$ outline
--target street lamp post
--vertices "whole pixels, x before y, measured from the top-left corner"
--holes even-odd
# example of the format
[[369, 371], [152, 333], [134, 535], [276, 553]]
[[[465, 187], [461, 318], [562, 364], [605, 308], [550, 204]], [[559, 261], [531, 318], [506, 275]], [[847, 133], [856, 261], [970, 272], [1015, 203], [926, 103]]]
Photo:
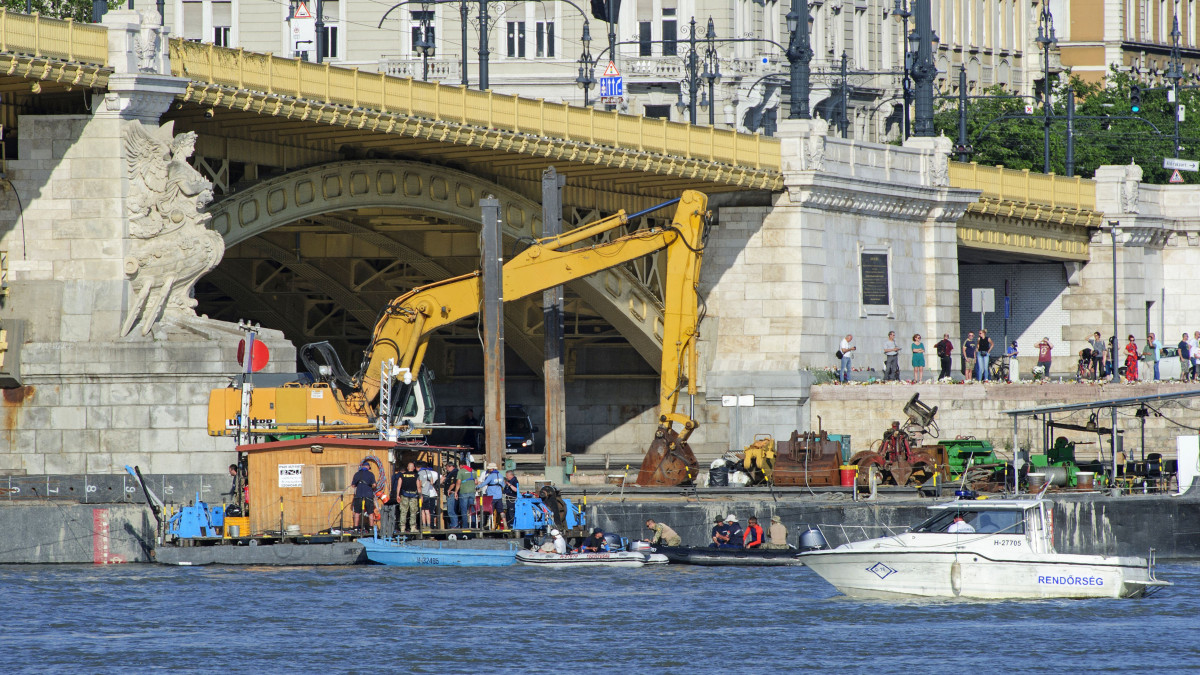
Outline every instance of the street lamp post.
[[933, 58], [933, 43], [935, 39], [931, 17], [931, 0], [913, 0], [912, 4], [915, 17], [915, 29], [917, 40], [917, 47], [912, 74], [915, 85], [914, 105], [915, 113], [913, 128], [914, 135], [918, 137], [933, 137], [935, 133], [933, 120], [934, 114], [934, 81], [937, 71]]
[[705, 54], [705, 69], [701, 77], [707, 81], [708, 89], [707, 93], [709, 126], [715, 126], [715, 113], [716, 105], [714, 85], [721, 77], [718, 55], [715, 46], [716, 34], [714, 20], [710, 17], [708, 21], [706, 35], [707, 44]]
[[435, 50], [435, 44], [430, 35], [429, 11], [427, 3], [422, 3], [421, 8], [420, 19], [421, 27], [420, 36], [414, 47], [421, 56], [422, 60], [422, 81], [428, 81], [429, 73], [429, 66], [428, 62], [429, 56], [433, 54]]
[[1108, 221], [1112, 245], [1113, 297], [1113, 317], [1114, 321], [1113, 344], [1111, 356], [1113, 367], [1113, 383], [1120, 383], [1119, 369], [1117, 363], [1118, 346], [1120, 342], [1119, 335], [1118, 308], [1118, 297], [1117, 286], [1118, 282], [1117, 249], [1117, 240], [1120, 235], [1119, 221]]
[[486, 91], [489, 87], [489, 55], [488, 38], [490, 17], [488, 6], [489, 0], [479, 0], [479, 29], [480, 33], [478, 53], [479, 59], [479, 91]]
[[1183, 77], [1180, 44], [1181, 33], [1179, 28], [1177, 0], [1176, 5], [1176, 12], [1173, 18], [1173, 25], [1171, 33], [1172, 41], [1170, 69], [1166, 74], [1167, 78], [1172, 80], [1171, 101], [1173, 105], [1174, 128], [1173, 143], [1174, 157], [1178, 159], [1180, 151], [1180, 128], [1179, 111], [1182, 105], [1179, 97], [1180, 87], [1180, 81]]
[[315, 35], [315, 59], [316, 63], [322, 63], [323, 59], [323, 49], [325, 45], [324, 25], [322, 0], [316, 0], [315, 5], [315, 19], [314, 23]]
[[577, 85], [583, 90], [585, 107], [590, 107], [589, 97], [591, 89], [595, 83], [593, 72], [595, 64], [590, 53], [590, 45], [591, 39], [589, 23], [585, 18], [583, 25], [583, 29], [581, 41], [582, 45], [582, 51], [579, 61], [578, 75], [576, 79]]
[[1044, 90], [1043, 108], [1044, 112], [1044, 168], [1043, 173], [1049, 174], [1051, 161], [1050, 154], [1050, 137], [1053, 112], [1052, 107], [1049, 63], [1050, 55], [1050, 47], [1057, 42], [1053, 25], [1053, 20], [1048, 3], [1044, 0], [1039, 19], [1038, 32], [1036, 40], [1043, 50]]
[[791, 8], [785, 18], [790, 35], [786, 54], [789, 64], [790, 92], [789, 119], [811, 119], [809, 105], [812, 50], [809, 29], [811, 18], [808, 0], [792, 0]]
[[902, 23], [902, 42], [905, 46], [904, 75], [902, 82], [903, 92], [903, 111], [902, 134], [906, 140], [911, 134], [910, 121], [910, 110], [912, 99], [912, 84], [911, 73], [913, 64], [911, 60], [911, 53], [907, 46], [909, 37], [908, 20], [913, 14], [908, 8], [904, 0], [895, 0], [893, 15], [900, 19]]

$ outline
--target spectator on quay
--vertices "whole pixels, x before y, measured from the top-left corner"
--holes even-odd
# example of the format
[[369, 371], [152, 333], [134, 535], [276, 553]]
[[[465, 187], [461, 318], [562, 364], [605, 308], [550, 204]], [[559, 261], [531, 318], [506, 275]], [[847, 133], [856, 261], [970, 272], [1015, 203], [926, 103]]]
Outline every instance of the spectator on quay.
[[962, 351], [964, 359], [963, 376], [966, 381], [970, 381], [974, 379], [976, 358], [978, 345], [974, 331], [968, 333], [968, 337], [963, 344]]
[[490, 461], [486, 466], [485, 472], [479, 482], [479, 486], [483, 496], [491, 498], [491, 512], [493, 516], [493, 526], [502, 529], [502, 518], [498, 516], [501, 511], [503, 496], [502, 484], [503, 480], [499, 472], [497, 464]]
[[1144, 355], [1146, 359], [1153, 362], [1153, 377], [1154, 381], [1160, 380], [1160, 370], [1161, 350], [1160, 345], [1156, 342], [1156, 337], [1154, 333], [1148, 333], [1147, 342]]
[[445, 508], [450, 521], [450, 529], [456, 529], [459, 527], [458, 504], [459, 485], [457, 468], [452, 463], [447, 468], [443, 478], [443, 488], [445, 496]]
[[1191, 370], [1190, 374], [1192, 380], [1200, 379], [1200, 331], [1195, 331], [1194, 335], [1188, 340], [1189, 349], [1189, 353], [1191, 360]]
[[991, 339], [987, 337], [987, 333], [986, 329], [981, 329], [977, 343], [977, 355], [976, 359], [978, 374], [977, 378], [982, 382], [990, 380], [989, 368], [990, 352], [993, 345]]
[[952, 361], [953, 343], [950, 341], [948, 333], [943, 335], [943, 339], [934, 346], [939, 359], [939, 363], [940, 367], [938, 380], [950, 378], [950, 373], [952, 365]]
[[1124, 347], [1125, 355], [1125, 379], [1126, 383], [1135, 382], [1139, 379], [1138, 372], [1139, 350], [1134, 337], [1131, 333], [1128, 337], [1126, 346]]
[[1104, 375], [1105, 369], [1105, 355], [1106, 351], [1104, 343], [1098, 330], [1088, 342], [1092, 350], [1093, 368], [1096, 380], [1100, 378]]
[[1052, 360], [1052, 352], [1053, 346], [1049, 341], [1048, 337], [1044, 337], [1037, 345], [1038, 351], [1038, 358], [1037, 365], [1043, 368], [1043, 375], [1048, 378], [1049, 376]]
[[885, 358], [884, 381], [899, 381], [900, 377], [898, 362], [898, 354], [900, 349], [895, 339], [896, 335], [894, 331], [889, 331], [888, 337], [883, 346], [883, 351]]
[[439, 473], [430, 466], [423, 465], [418, 472], [421, 492], [421, 521], [423, 529], [432, 529], [434, 525], [434, 514], [439, 513], [438, 504], [438, 487]]
[[1105, 373], [1106, 377], [1111, 377], [1118, 367], [1117, 360], [1119, 355], [1116, 336], [1110, 336], [1107, 343], [1106, 364]]
[[914, 371], [914, 382], [918, 383], [922, 382], [925, 364], [925, 348], [920, 334], [913, 334], [913, 342], [911, 346], [913, 354], [912, 357], [912, 364]]
[[852, 366], [853, 352], [857, 350], [853, 343], [853, 338], [852, 334], [847, 334], [840, 344], [839, 351], [841, 353], [838, 377], [840, 382], [844, 383], [848, 382]]
[[474, 472], [468, 463], [464, 462], [458, 471], [457, 476], [458, 491], [457, 498], [457, 514], [461, 519], [463, 528], [472, 528], [470, 513], [471, 507], [476, 497], [476, 480]]
[[1178, 344], [1178, 357], [1180, 361], [1180, 379], [1186, 381], [1191, 379], [1190, 373], [1191, 365], [1191, 357], [1190, 352], [1189, 337], [1188, 333], [1184, 332], [1181, 340]]
[[519, 493], [519, 481], [514, 471], [508, 470], [505, 475], [503, 487], [504, 506], [507, 526], [512, 528], [515, 521], [515, 503]]
[[1006, 350], [1006, 355], [1009, 359], [1008, 370], [1009, 382], [1020, 383], [1020, 374], [1018, 362], [1019, 353], [1017, 340], [1013, 340]]

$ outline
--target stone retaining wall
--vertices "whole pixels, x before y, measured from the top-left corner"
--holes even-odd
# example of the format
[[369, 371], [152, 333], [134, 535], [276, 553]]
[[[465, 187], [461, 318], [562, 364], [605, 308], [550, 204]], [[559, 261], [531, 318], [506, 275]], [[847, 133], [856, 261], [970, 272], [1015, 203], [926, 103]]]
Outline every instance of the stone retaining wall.
[[[1142, 383], [1134, 385], [1096, 385], [1071, 383], [1022, 384], [975, 384], [870, 385], [820, 385], [812, 387], [810, 403], [814, 428], [819, 415], [823, 429], [834, 433], [851, 434], [854, 452], [869, 448], [894, 420], [904, 421], [903, 407], [915, 392], [923, 403], [939, 407], [936, 420], [941, 430], [940, 439], [970, 436], [989, 440], [999, 449], [1012, 448], [1013, 419], [1002, 411], [1040, 406], [1088, 402], [1196, 390], [1200, 387], [1186, 383]], [[1166, 457], [1175, 457], [1175, 436], [1196, 434], [1152, 414], [1146, 420], [1146, 452], [1160, 452]], [[1200, 401], [1182, 399], [1153, 405], [1172, 420], [1193, 427], [1200, 427]], [[1123, 409], [1118, 413], [1118, 429], [1125, 431], [1127, 453], [1132, 457], [1140, 453], [1141, 421], [1133, 416], [1133, 409]], [[1019, 422], [1018, 439], [1022, 447], [1040, 448], [1041, 425], [1025, 417]], [[1060, 430], [1055, 433], [1079, 442], [1097, 442], [1097, 434]], [[1083, 425], [1088, 421], [1089, 411], [1054, 416], [1061, 421]], [[1077, 452], [1080, 458], [1093, 458], [1099, 445], [1079, 445]], [[1112, 418], [1105, 409], [1098, 414], [1099, 425], [1107, 428]], [[1108, 456], [1106, 437], [1104, 455]]]

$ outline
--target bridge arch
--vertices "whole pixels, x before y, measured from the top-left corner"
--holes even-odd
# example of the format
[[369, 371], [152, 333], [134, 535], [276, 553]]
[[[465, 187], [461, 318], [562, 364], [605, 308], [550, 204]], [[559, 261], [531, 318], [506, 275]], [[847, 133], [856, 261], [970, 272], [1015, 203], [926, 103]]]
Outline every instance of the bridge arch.
[[[478, 231], [482, 226], [478, 200], [490, 194], [501, 201], [502, 227], [506, 242], [541, 235], [541, 205], [512, 190], [462, 171], [418, 162], [391, 160], [353, 160], [313, 166], [268, 179], [210, 205], [211, 227], [223, 237], [227, 248], [297, 220], [319, 218], [344, 211], [367, 208], [388, 208], [434, 216]], [[572, 282], [568, 286], [609, 323], [657, 370], [660, 365], [662, 342], [663, 308], [653, 292], [625, 267], [618, 267]], [[527, 363], [530, 356], [517, 348]]]

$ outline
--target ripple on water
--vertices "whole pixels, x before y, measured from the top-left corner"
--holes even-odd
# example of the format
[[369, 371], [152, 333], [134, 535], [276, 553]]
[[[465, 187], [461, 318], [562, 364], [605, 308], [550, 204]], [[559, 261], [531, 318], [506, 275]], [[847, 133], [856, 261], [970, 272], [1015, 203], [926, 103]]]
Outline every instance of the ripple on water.
[[1056, 673], [1081, 670], [1143, 671], [1152, 663], [1157, 672], [1200, 667], [1200, 649], [1191, 637], [1200, 608], [1200, 564], [1161, 565], [1159, 574], [1177, 585], [1150, 599], [1125, 601], [893, 602], [861, 601], [841, 596], [808, 569], [660, 567], [637, 570], [549, 570], [520, 567], [465, 570], [383, 568], [173, 568], [144, 565], [108, 566], [0, 566], [0, 586], [6, 610], [0, 614], [0, 653], [7, 655], [5, 672], [85, 672], [176, 671], [199, 672], [412, 672], [579, 671], [603, 663], [607, 669], [677, 673], [774, 672], [799, 669], [865, 671], [876, 673], [1014, 671]]

